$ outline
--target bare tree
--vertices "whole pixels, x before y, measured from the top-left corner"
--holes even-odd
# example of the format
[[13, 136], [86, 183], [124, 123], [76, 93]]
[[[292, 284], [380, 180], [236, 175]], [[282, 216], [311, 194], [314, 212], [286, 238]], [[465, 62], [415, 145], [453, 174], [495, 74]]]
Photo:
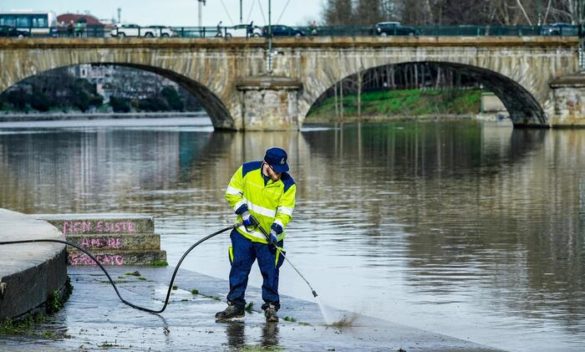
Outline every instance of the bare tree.
[[463, 24], [486, 25], [539, 25], [556, 22], [583, 23], [585, 11], [585, 0], [352, 0], [327, 0], [324, 10], [325, 23], [331, 25], [370, 24], [383, 20], [394, 20], [413, 25], [458, 25]]
[[327, 0], [323, 10], [324, 21], [326, 25], [348, 25], [353, 23], [353, 15], [352, 0]]
[[367, 25], [373, 24], [384, 20], [384, 17], [382, 13], [382, 9], [380, 0], [357, 0], [356, 12], [355, 21], [356, 24]]

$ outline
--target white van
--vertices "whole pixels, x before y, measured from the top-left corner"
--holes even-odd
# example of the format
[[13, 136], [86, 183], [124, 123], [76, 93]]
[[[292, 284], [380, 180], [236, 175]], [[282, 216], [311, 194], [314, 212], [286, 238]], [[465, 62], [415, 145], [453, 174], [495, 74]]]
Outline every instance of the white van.
[[111, 37], [169, 37], [177, 35], [171, 28], [164, 26], [150, 26], [142, 27], [138, 25], [134, 24], [124, 24], [115, 27], [111, 32]]

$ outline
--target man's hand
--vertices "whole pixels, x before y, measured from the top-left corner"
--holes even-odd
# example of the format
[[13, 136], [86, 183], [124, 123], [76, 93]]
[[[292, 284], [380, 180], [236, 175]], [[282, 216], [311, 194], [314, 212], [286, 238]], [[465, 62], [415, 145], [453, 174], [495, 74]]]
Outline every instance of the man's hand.
[[247, 228], [245, 229], [252, 228], [258, 225], [258, 223], [256, 219], [247, 211], [245, 211], [242, 215], [243, 225]]
[[272, 230], [269, 235], [268, 241], [270, 245], [278, 246], [277, 245], [278, 240], [276, 232], [273, 230]]
[[282, 234], [283, 230], [282, 226], [276, 223], [273, 223], [271, 227], [271, 232], [270, 232], [268, 240], [269, 244], [274, 245], [276, 248], [278, 240], [278, 235]]

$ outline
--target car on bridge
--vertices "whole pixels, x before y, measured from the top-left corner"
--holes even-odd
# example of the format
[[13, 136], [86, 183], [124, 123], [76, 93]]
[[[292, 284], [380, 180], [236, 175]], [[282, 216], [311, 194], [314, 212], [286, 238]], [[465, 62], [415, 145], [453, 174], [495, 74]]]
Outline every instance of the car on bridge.
[[[271, 25], [272, 35], [273, 37], [278, 36], [278, 37], [287, 36], [297, 36], [295, 37], [305, 36], [304, 32], [298, 29], [289, 26], [283, 25]], [[262, 36], [267, 37], [269, 34], [269, 26], [263, 26], [262, 29]]]
[[0, 25], [0, 37], [17, 37], [19, 38], [31, 36], [29, 31], [20, 30], [15, 27], [6, 25]]
[[413, 27], [403, 25], [399, 22], [380, 22], [375, 24], [373, 30], [373, 35], [386, 36], [390, 35], [397, 36], [406, 36], [406, 35], [410, 36], [418, 34], [417, 30]]
[[176, 36], [176, 34], [171, 28], [164, 26], [152, 26], [142, 27], [136, 24], [123, 24], [125, 25], [116, 26], [111, 32], [111, 37], [145, 37], [149, 38], [156, 37], [167, 37]]

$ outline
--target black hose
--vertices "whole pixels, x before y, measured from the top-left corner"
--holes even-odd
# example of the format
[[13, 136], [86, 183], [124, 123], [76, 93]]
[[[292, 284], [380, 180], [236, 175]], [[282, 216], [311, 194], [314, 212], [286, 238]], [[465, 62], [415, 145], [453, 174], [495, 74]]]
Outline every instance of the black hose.
[[0, 245], [18, 244], [47, 242], [62, 243], [76, 248], [89, 256], [101, 269], [105, 274], [113, 287], [120, 300], [125, 304], [133, 308], [150, 313], [157, 314], [162, 313], [167, 307], [175, 278], [182, 263], [186, 256], [196, 247], [203, 242], [224, 232], [234, 228], [235, 224], [225, 228], [224, 228], [201, 239], [191, 246], [183, 255], [175, 268], [170, 282], [164, 305], [160, 310], [154, 310], [139, 306], [125, 300], [121, 295], [116, 285], [102, 264], [89, 252], [83, 248], [75, 244], [63, 240], [51, 239], [22, 240], [16, 241], [8, 241], [0, 242]]

